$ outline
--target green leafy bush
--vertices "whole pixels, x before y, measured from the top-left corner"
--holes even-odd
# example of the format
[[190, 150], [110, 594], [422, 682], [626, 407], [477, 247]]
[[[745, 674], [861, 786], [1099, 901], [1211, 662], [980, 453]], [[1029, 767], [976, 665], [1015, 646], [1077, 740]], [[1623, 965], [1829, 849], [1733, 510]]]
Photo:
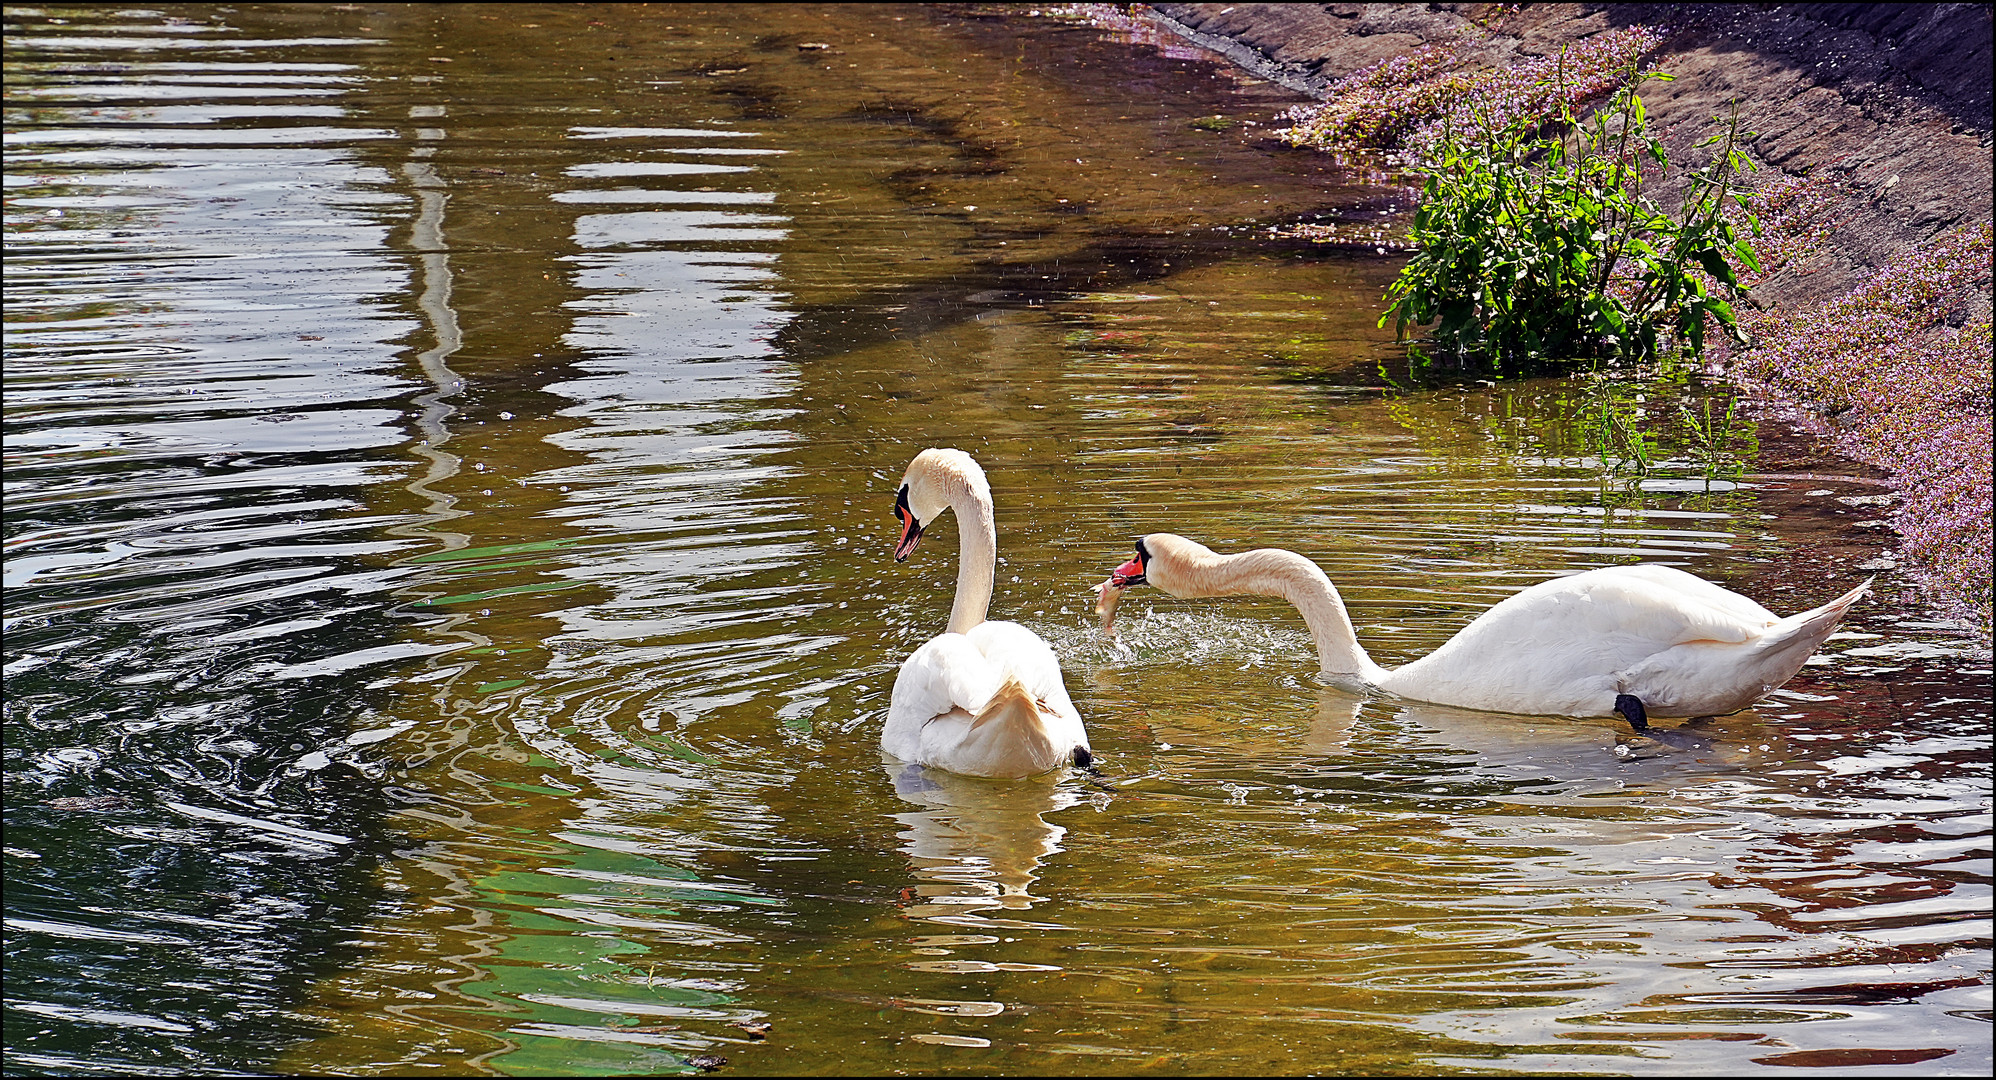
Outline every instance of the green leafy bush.
[[1446, 123], [1435, 136], [1422, 167], [1430, 174], [1410, 237], [1419, 250], [1389, 289], [1382, 326], [1392, 319], [1404, 339], [1410, 327], [1433, 324], [1436, 341], [1460, 354], [1479, 354], [1498, 365], [1553, 365], [1613, 356], [1647, 357], [1673, 341], [1700, 355], [1708, 318], [1731, 330], [1736, 324], [1731, 305], [1708, 281], [1730, 295], [1739, 286], [1734, 264], [1757, 269], [1753, 252], [1721, 211], [1728, 201], [1744, 208], [1747, 193], [1736, 181], [1751, 165], [1741, 150], [1737, 115], [1701, 147], [1718, 144], [1712, 160], [1692, 174], [1678, 214], [1664, 213], [1642, 189], [1670, 167], [1663, 146], [1648, 130], [1639, 85], [1655, 73], [1633, 78], [1583, 125], [1568, 106], [1548, 125], [1528, 116], [1506, 123]]

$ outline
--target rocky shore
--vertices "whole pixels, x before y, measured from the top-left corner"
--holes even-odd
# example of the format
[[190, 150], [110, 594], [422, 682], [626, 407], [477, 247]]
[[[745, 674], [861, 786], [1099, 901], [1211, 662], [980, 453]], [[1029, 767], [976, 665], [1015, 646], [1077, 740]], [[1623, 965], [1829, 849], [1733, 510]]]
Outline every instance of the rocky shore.
[[1503, 68], [1612, 28], [1646, 24], [1667, 33], [1652, 62], [1676, 78], [1645, 91], [1651, 126], [1672, 132], [1666, 141], [1679, 161], [1736, 98], [1747, 126], [1759, 133], [1749, 149], [1765, 167], [1797, 176], [1828, 170], [1836, 175], [1838, 206], [1822, 259], [1774, 275], [1755, 289], [1758, 302], [1786, 307], [1838, 296], [1915, 244], [1960, 224], [1992, 218], [1991, 8], [1980, 4], [1537, 4], [1510, 11], [1505, 4], [1159, 4], [1152, 7], [1168, 26], [1273, 80], [1321, 97], [1343, 75], [1430, 44], [1452, 44], [1477, 63]]

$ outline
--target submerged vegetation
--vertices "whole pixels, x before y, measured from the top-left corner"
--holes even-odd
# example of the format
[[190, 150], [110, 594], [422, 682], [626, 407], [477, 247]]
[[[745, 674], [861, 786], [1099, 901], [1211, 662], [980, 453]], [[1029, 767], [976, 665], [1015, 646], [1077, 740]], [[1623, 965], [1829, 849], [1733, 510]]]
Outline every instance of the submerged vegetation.
[[[1708, 492], [1718, 483], [1726, 490], [1746, 472], [1746, 463], [1758, 449], [1753, 423], [1738, 413], [1735, 394], [1703, 392], [1694, 397], [1689, 391], [1691, 368], [1673, 363], [1634, 373], [1596, 371], [1586, 378], [1579, 428], [1604, 480], [1619, 476], [1644, 477], [1666, 473], [1704, 480]], [[1664, 416], [1654, 416], [1652, 406], [1663, 408]], [[1724, 399], [1716, 409], [1715, 399]]]

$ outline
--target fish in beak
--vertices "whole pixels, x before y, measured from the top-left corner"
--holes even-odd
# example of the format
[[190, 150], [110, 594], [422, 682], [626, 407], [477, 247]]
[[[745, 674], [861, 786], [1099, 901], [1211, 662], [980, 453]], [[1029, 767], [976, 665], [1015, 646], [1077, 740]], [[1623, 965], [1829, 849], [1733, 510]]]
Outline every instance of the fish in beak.
[[1106, 636], [1114, 637], [1112, 626], [1115, 609], [1124, 591], [1112, 578], [1103, 582], [1096, 587], [1097, 599], [1095, 610], [1102, 631]]
[[1096, 611], [1103, 632], [1113, 637], [1112, 627], [1115, 609], [1124, 591], [1129, 587], [1146, 583], [1146, 564], [1149, 558], [1149, 553], [1140, 539], [1136, 546], [1136, 557], [1117, 567], [1106, 581], [1097, 586], [1097, 598]]

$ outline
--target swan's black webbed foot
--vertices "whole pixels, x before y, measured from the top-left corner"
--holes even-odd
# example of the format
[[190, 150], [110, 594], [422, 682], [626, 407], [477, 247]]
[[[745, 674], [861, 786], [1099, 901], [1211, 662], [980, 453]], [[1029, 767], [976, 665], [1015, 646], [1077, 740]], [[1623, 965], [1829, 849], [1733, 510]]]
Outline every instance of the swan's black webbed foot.
[[1089, 787], [1113, 794], [1115, 789], [1108, 784], [1107, 779], [1096, 764], [1094, 756], [1085, 747], [1075, 747], [1072, 753], [1073, 766], [1088, 775], [1088, 779], [1083, 783]]
[[1618, 694], [1612, 710], [1622, 716], [1629, 722], [1633, 731], [1638, 734], [1650, 734], [1645, 707], [1638, 697], [1628, 694]]
[[1654, 728], [1648, 722], [1645, 707], [1640, 699], [1633, 695], [1621, 694], [1616, 697], [1614, 710], [1628, 721], [1636, 735], [1647, 737], [1661, 744], [1681, 750], [1703, 750], [1712, 747], [1712, 738], [1683, 728], [1674, 729]]

